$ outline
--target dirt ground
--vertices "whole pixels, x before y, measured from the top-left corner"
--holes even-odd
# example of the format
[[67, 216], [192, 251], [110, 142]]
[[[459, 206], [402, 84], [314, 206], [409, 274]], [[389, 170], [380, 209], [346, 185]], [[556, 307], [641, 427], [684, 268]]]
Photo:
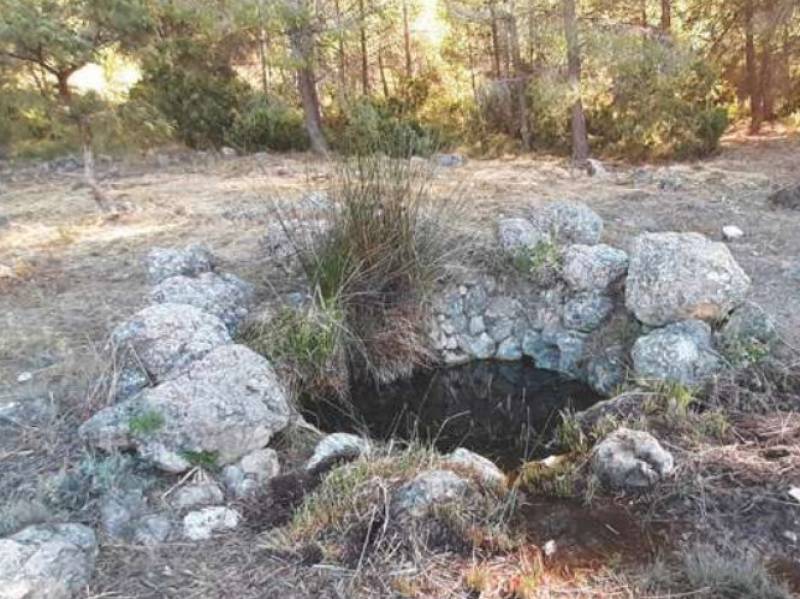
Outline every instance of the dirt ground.
[[[55, 472], [81, 452], [74, 439], [75, 426], [92, 411], [86, 396], [104, 342], [113, 326], [146, 304], [148, 290], [140, 260], [150, 247], [205, 242], [221, 259], [223, 268], [257, 284], [264, 294], [281, 282], [260, 246], [273, 198], [294, 198], [311, 189], [324, 189], [330, 182], [330, 166], [308, 155], [271, 155], [229, 158], [185, 152], [108, 164], [100, 172], [102, 184], [128, 211], [112, 221], [98, 214], [76, 172], [52, 172], [35, 165], [11, 170], [0, 165], [0, 404], [45, 398], [58, 408], [50, 427], [0, 437], [0, 504], [33, 491], [37, 476]], [[441, 193], [460, 194], [489, 228], [499, 212], [512, 213], [551, 199], [576, 199], [587, 203], [604, 218], [606, 241], [624, 248], [640, 231], [697, 231], [718, 240], [724, 225], [737, 225], [746, 234], [728, 246], [753, 281], [752, 296], [776, 317], [786, 343], [800, 347], [800, 211], [770, 207], [767, 195], [779, 186], [800, 181], [800, 139], [774, 135], [756, 139], [728, 138], [720, 155], [702, 162], [642, 168], [609, 164], [607, 176], [592, 177], [570, 170], [565, 159], [548, 157], [477, 160], [438, 172], [437, 188]], [[335, 585], [316, 584], [329, 575], [319, 571], [287, 586], [298, 566], [271, 558], [256, 568], [249, 566], [260, 555], [247, 539], [237, 537], [204, 554], [203, 567], [197, 566], [197, 549], [186, 546], [151, 553], [110, 545], [101, 554], [93, 597], [222, 597], [230, 580], [248, 576], [246, 597], [342, 596]]]

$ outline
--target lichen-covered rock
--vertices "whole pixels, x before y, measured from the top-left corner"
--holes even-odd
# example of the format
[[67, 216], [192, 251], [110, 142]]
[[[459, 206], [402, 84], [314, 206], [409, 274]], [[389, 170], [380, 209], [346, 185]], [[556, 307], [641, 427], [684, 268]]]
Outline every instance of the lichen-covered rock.
[[614, 309], [614, 304], [609, 297], [598, 291], [580, 293], [567, 301], [564, 306], [562, 316], [562, 323], [567, 328], [586, 332], [590, 332], [596, 329], [607, 319]]
[[463, 468], [472, 471], [484, 484], [502, 487], [506, 486], [506, 475], [490, 460], [480, 455], [465, 448], [457, 448], [447, 456], [445, 464], [448, 466], [454, 466], [458, 468]]
[[515, 323], [520, 311], [520, 305], [518, 301], [508, 296], [498, 296], [491, 299], [488, 303], [483, 316], [487, 331], [489, 335], [495, 342], [499, 342], [505, 339], [511, 335], [514, 329]]
[[522, 343], [522, 348], [523, 354], [533, 359], [537, 368], [548, 370], [558, 370], [560, 355], [558, 348], [555, 344], [547, 341], [542, 333], [538, 331], [530, 330], [525, 333]]
[[172, 497], [171, 504], [175, 509], [181, 510], [201, 506], [217, 504], [221, 503], [224, 498], [222, 491], [216, 483], [210, 481], [199, 483], [190, 484], [179, 488]]
[[610, 395], [621, 385], [626, 381], [627, 368], [624, 351], [619, 347], [610, 347], [601, 352], [594, 353], [589, 357], [586, 367], [586, 381], [592, 389], [603, 395]]
[[149, 382], [158, 383], [202, 357], [214, 348], [231, 342], [231, 337], [224, 323], [218, 318], [192, 305], [165, 303], [148, 306], [115, 328], [110, 337], [124, 372], [142, 372], [146, 376], [130, 380], [125, 376], [124, 394], [131, 396], [136, 386]]
[[512, 336], [506, 338], [498, 344], [495, 354], [495, 358], [498, 360], [507, 361], [513, 361], [521, 359], [523, 355], [522, 351], [521, 342], [516, 337]]
[[0, 599], [67, 599], [78, 596], [88, 583], [93, 572], [97, 548], [96, 536], [92, 529], [80, 524], [32, 525], [9, 537], [0, 539]]
[[434, 505], [457, 501], [464, 498], [470, 491], [470, 486], [467, 480], [448, 470], [431, 470], [423, 472], [397, 490], [392, 499], [391, 506], [392, 513], [397, 517], [409, 516], [413, 518], [423, 517]]
[[327, 435], [316, 444], [313, 454], [306, 464], [306, 470], [313, 470], [322, 464], [330, 462], [334, 460], [351, 460], [367, 454], [371, 451], [371, 446], [368, 439], [353, 434], [340, 432]]
[[142, 545], [150, 546], [157, 545], [166, 541], [172, 529], [172, 524], [169, 518], [163, 514], [150, 514], [141, 517], [134, 522], [132, 536], [133, 541]]
[[568, 247], [564, 252], [561, 275], [572, 289], [579, 291], [605, 290], [624, 276], [628, 267], [628, 255], [623, 251], [604, 244], [592, 245], [575, 244]]
[[646, 489], [671, 473], [674, 468], [674, 460], [672, 455], [662, 447], [658, 440], [649, 433], [620, 427], [595, 446], [591, 459], [593, 474], [605, 485], [613, 489], [634, 491]]
[[496, 342], [488, 333], [484, 332], [476, 336], [464, 335], [458, 335], [458, 346], [466, 353], [468, 357], [481, 360], [490, 358], [494, 356], [496, 348]]
[[498, 241], [502, 249], [507, 252], [513, 252], [536, 247], [540, 242], [547, 241], [549, 238], [547, 231], [543, 232], [532, 224], [529, 220], [522, 218], [503, 218], [498, 221], [497, 226]]
[[236, 464], [226, 466], [222, 472], [222, 478], [228, 492], [238, 498], [252, 497], [268, 480], [280, 474], [280, 463], [276, 451], [270, 448], [264, 448], [250, 453], [245, 456]]
[[241, 518], [240, 514], [235, 510], [222, 506], [217, 506], [213, 507], [209, 507], [186, 514], [183, 521], [183, 532], [185, 537], [190, 540], [197, 541], [210, 539], [215, 532], [230, 530], [237, 527]]
[[155, 303], [189, 304], [222, 320], [230, 330], [235, 330], [238, 325], [247, 315], [254, 293], [253, 287], [232, 274], [207, 272], [196, 277], [176, 276], [164, 280], [151, 290], [151, 300]]
[[633, 244], [626, 284], [626, 305], [640, 321], [652, 326], [659, 326], [686, 319], [716, 320], [722, 317], [744, 300], [750, 286], [750, 279], [736, 262], [725, 244], [711, 241], [698, 233], [649, 233], [638, 236]]
[[79, 431], [84, 440], [105, 450], [133, 447], [145, 458], [165, 471], [182, 472], [198, 461], [212, 460], [219, 465], [231, 463], [252, 451], [266, 446], [274, 434], [285, 428], [292, 414], [286, 393], [270, 364], [265, 358], [240, 345], [225, 345], [217, 348], [190, 366], [185, 373], [154, 388], [146, 390], [134, 398], [102, 410], [82, 425]]
[[124, 492], [119, 490], [104, 497], [100, 505], [100, 518], [103, 529], [110, 537], [121, 539], [131, 538], [133, 529], [132, 523], [135, 519], [142, 515], [147, 506], [143, 493], [141, 489], [134, 489]]
[[193, 277], [205, 272], [213, 271], [215, 264], [215, 260], [211, 252], [205, 246], [195, 244], [182, 248], [152, 248], [144, 259], [149, 284], [155, 285], [168, 278], [179, 275]]
[[721, 344], [728, 350], [735, 352], [746, 351], [751, 348], [758, 347], [768, 350], [778, 340], [778, 334], [774, 320], [762, 307], [753, 302], [746, 302], [735, 309], [719, 333]]
[[689, 386], [696, 385], [720, 369], [723, 365], [712, 345], [711, 330], [707, 323], [697, 320], [688, 320], [657, 329], [636, 340], [632, 352], [634, 373], [640, 380], [660, 380], [674, 382]]
[[583, 203], [572, 201], [554, 201], [533, 212], [531, 219], [535, 229], [542, 234], [551, 236], [553, 240], [561, 244], [567, 243], [593, 245], [599, 243], [603, 230], [603, 221], [599, 215]]

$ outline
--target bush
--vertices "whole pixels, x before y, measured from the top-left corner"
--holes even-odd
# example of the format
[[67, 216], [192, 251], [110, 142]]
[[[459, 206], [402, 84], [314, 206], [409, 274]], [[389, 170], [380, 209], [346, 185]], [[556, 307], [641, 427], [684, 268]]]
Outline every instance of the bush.
[[453, 228], [464, 219], [455, 213], [462, 204], [444, 199], [434, 201], [429, 194], [431, 167], [426, 161], [390, 158], [382, 155], [358, 156], [343, 160], [339, 165], [331, 205], [323, 216], [331, 225], [309, 234], [294, 235], [288, 223], [284, 228], [299, 253], [302, 266], [313, 292], [316, 313], [335, 313], [339, 328], [336, 341], [341, 344], [349, 377], [369, 377], [378, 381], [389, 381], [410, 374], [414, 367], [429, 363], [432, 358], [426, 327], [430, 294], [436, 282], [447, 274], [448, 267], [467, 246], [465, 235]]
[[437, 134], [431, 129], [424, 126], [413, 117], [403, 116], [390, 109], [390, 104], [372, 99], [362, 99], [352, 105], [347, 113], [341, 116], [333, 145], [338, 150], [348, 155], [380, 153], [395, 157], [406, 157], [412, 155], [428, 156], [438, 148]]
[[614, 40], [609, 51], [613, 53], [614, 60], [609, 60], [608, 75], [611, 87], [591, 89], [586, 99], [588, 130], [601, 147], [625, 157], [636, 159], [659, 158], [693, 158], [707, 155], [717, 150], [719, 139], [727, 127], [727, 111], [719, 105], [720, 93], [718, 75], [708, 64], [681, 47], [665, 45], [659, 40], [624, 37]]
[[249, 98], [250, 89], [224, 61], [215, 58], [213, 53], [189, 40], [179, 39], [160, 49], [144, 61], [141, 80], [131, 89], [130, 99], [151, 104], [173, 125], [175, 133], [184, 143], [193, 148], [219, 147], [225, 143], [225, 132], [231, 128], [241, 109]]
[[226, 136], [229, 144], [244, 152], [252, 152], [262, 150], [286, 151], [293, 150], [306, 151], [310, 145], [301, 112], [277, 100], [258, 98], [251, 101], [237, 117]]

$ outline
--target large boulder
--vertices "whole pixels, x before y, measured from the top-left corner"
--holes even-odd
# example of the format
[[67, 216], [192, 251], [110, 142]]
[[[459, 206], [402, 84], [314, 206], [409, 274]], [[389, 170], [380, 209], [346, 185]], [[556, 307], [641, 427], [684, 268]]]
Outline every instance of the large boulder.
[[215, 259], [211, 252], [204, 246], [198, 244], [194, 244], [183, 248], [153, 248], [146, 256], [144, 261], [149, 283], [155, 285], [170, 277], [182, 275], [192, 277], [196, 276], [202, 273], [212, 271], [215, 265]]
[[151, 290], [151, 300], [155, 303], [166, 303], [189, 304], [217, 317], [224, 322], [229, 329], [235, 330], [239, 323], [246, 317], [254, 295], [254, 290], [252, 286], [234, 275], [227, 273], [218, 274], [211, 272], [205, 272], [196, 277], [176, 276], [165, 279]]
[[79, 432], [84, 440], [103, 449], [134, 448], [144, 457], [161, 469], [172, 472], [183, 472], [194, 464], [212, 460], [216, 466], [232, 463], [251, 451], [265, 447], [274, 434], [284, 429], [292, 414], [287, 394], [267, 359], [240, 345], [225, 345], [213, 350], [203, 358], [193, 363], [184, 373], [140, 394], [134, 398], [102, 410], [82, 425]]
[[624, 276], [628, 267], [628, 255], [623, 251], [604, 244], [593, 245], [573, 244], [566, 249], [563, 256], [562, 276], [569, 286], [576, 291], [582, 291], [605, 290]]
[[716, 320], [721, 318], [745, 299], [750, 286], [750, 279], [736, 262], [725, 244], [711, 241], [702, 235], [695, 233], [670, 233], [645, 233], [636, 238], [631, 251], [626, 288], [626, 305], [640, 321], [652, 326], [659, 326], [686, 319]]
[[[231, 337], [224, 323], [218, 318], [191, 305], [166, 303], [148, 306], [115, 328], [110, 338], [125, 373], [123, 380], [138, 380], [126, 371], [140, 371], [144, 376], [137, 379], [154, 383], [164, 381], [170, 374], [181, 370], [216, 347], [230, 343]], [[127, 390], [123, 395], [131, 395], [133, 390]]]
[[674, 382], [689, 386], [697, 385], [724, 366], [712, 343], [712, 334], [709, 325], [699, 320], [689, 320], [669, 325], [653, 331], [637, 339], [632, 350], [634, 373], [640, 380], [661, 380]]
[[669, 475], [674, 470], [674, 460], [672, 455], [662, 447], [658, 440], [649, 433], [620, 427], [595, 446], [591, 457], [592, 471], [601, 483], [613, 489], [634, 491], [647, 489], [661, 479]]
[[499, 243], [502, 249], [508, 252], [513, 252], [521, 250], [535, 248], [539, 243], [549, 239], [548, 235], [535, 227], [529, 220], [522, 218], [503, 218], [497, 221], [497, 233]]
[[0, 599], [67, 599], [78, 596], [89, 582], [93, 571], [97, 548], [96, 536], [92, 529], [80, 524], [32, 525], [11, 536], [0, 540]]
[[769, 349], [777, 342], [779, 335], [773, 318], [760, 306], [753, 302], [746, 302], [734, 310], [719, 332], [720, 342], [725, 349], [735, 354]]
[[563, 244], [578, 244], [593, 245], [599, 243], [603, 230], [603, 222], [600, 216], [585, 204], [574, 201], [555, 201], [547, 204], [533, 213], [530, 219], [536, 230], [551, 237], [553, 241]]

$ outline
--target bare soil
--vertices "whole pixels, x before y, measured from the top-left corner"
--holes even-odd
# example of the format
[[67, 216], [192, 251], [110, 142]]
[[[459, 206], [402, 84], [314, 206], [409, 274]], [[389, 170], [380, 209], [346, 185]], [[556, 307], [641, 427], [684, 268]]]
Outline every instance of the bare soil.
[[[76, 426], [98, 406], [88, 391], [102, 361], [102, 347], [113, 326], [146, 304], [148, 289], [140, 259], [153, 246], [204, 242], [221, 258], [221, 267], [254, 282], [265, 296], [281, 283], [281, 276], [261, 248], [273, 198], [294, 198], [311, 189], [324, 189], [331, 181], [331, 166], [308, 155], [274, 155], [225, 159], [211, 155], [175, 152], [169, 166], [157, 166], [154, 159], [132, 159], [106, 167], [100, 174], [102, 184], [126, 211], [112, 220], [97, 214], [88, 192], [80, 186], [77, 174], [46, 172], [37, 165], [0, 169], [0, 404], [46, 398], [57, 409], [43, 425], [0, 428], [0, 504], [37, 494], [41, 482], [84, 454], [75, 437]], [[624, 247], [641, 231], [697, 231], [719, 240], [723, 225], [738, 225], [746, 235], [728, 246], [753, 280], [753, 298], [775, 315], [788, 346], [800, 347], [800, 211], [769, 205], [767, 197], [774, 189], [800, 180], [800, 139], [782, 136], [728, 139], [719, 156], [697, 163], [648, 167], [649, 176], [631, 165], [609, 165], [609, 177], [591, 177], [570, 169], [563, 158], [540, 156], [478, 161], [438, 172], [437, 189], [442, 193], [460, 193], [489, 230], [498, 213], [516, 213], [552, 199], [576, 199], [587, 203], [605, 219], [607, 242]], [[95, 580], [87, 596], [98, 597], [292, 597], [346, 597], [343, 574], [282, 560], [260, 550], [257, 534], [246, 528], [211, 545], [171, 544], [157, 550], [104, 543]], [[731, 515], [747, 514], [740, 527], [745, 533], [775, 518], [773, 537], [799, 524], [800, 508], [782, 495], [785, 488], [800, 481], [796, 466], [781, 468], [780, 458], [767, 459], [762, 452], [773, 442], [757, 435], [780, 425], [761, 422], [751, 436], [686, 462], [721, 488], [725, 479], [735, 479], [729, 494]], [[597, 512], [581, 531], [590, 542], [576, 541], [574, 555], [597, 566], [593, 582], [579, 586], [629, 597], [616, 578], [600, 565], [609, 553], [591, 553], [592, 543], [617, 542], [615, 531], [630, 537], [637, 528], [615, 511]], [[428, 578], [457, 588], [470, 562], [456, 559], [442, 564], [441, 572]], [[776, 563], [787, 576], [797, 573], [797, 561], [785, 557], [796, 545], [787, 539]], [[665, 504], [665, 517], [693, 517], [697, 510], [678, 511], [674, 503]], [[791, 456], [797, 457], [798, 440], [794, 434], [779, 437]], [[571, 518], [551, 507], [535, 526], [546, 528], [547, 520]], [[625, 541], [618, 552], [634, 555], [642, 545]], [[581, 596], [572, 581], [552, 586]], [[773, 479], [741, 477], [760, 468]], [[543, 544], [554, 531], [533, 527]], [[725, 526], [734, 526], [722, 510], [715, 513]], [[451, 590], [430, 596], [470, 596]], [[726, 461], [726, 450], [737, 456]]]

